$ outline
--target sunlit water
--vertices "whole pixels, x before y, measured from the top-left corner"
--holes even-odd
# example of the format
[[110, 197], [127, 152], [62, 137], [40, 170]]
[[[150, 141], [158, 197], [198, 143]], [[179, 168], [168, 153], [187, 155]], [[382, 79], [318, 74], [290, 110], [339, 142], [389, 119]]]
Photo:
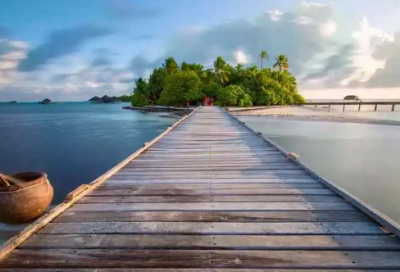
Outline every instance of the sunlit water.
[[324, 122], [294, 121], [287, 120], [245, 116], [239, 118], [255, 130], [261, 132], [288, 151], [292, 151], [301, 156], [301, 160], [312, 169], [336, 184], [346, 189], [396, 221], [400, 223], [400, 163], [400, 127], [396, 126]]
[[67, 193], [78, 187], [80, 184], [89, 183], [121, 161], [143, 145], [143, 143], [150, 140], [159, 134], [175, 121], [174, 119], [162, 118], [155, 114], [148, 114], [122, 109], [123, 104], [112, 104], [65, 103], [61, 104], [44, 105], [34, 104], [0, 104], [0, 172], [10, 173], [24, 171], [42, 171], [48, 173], [51, 182], [55, 190], [54, 204], [61, 202]]

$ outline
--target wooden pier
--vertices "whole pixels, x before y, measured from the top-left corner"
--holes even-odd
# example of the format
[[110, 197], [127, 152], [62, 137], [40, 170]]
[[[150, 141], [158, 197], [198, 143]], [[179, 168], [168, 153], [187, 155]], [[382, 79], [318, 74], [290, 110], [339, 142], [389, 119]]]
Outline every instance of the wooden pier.
[[370, 270], [379, 271], [400, 271], [400, 253], [399, 226], [353, 196], [316, 175], [271, 142], [263, 138], [227, 113], [216, 107], [202, 107], [95, 181], [70, 195], [69, 199], [0, 249], [0, 272], [96, 272], [304, 272], [308, 271], [321, 272], [337, 271], [358, 272]]
[[367, 101], [369, 102], [355, 101], [351, 102], [347, 101], [342, 101], [344, 102], [309, 102], [302, 104], [296, 104], [299, 106], [303, 105], [305, 106], [309, 106], [314, 105], [315, 107], [320, 106], [326, 106], [331, 109], [331, 106], [342, 106], [342, 111], [344, 112], [347, 104], [347, 106], [349, 106], [353, 105], [354, 106], [358, 106], [358, 111], [362, 111], [361, 110], [362, 105], [373, 105], [374, 107], [374, 111], [378, 111], [378, 105], [388, 106], [389, 104], [391, 107], [391, 112], [395, 111], [395, 107], [400, 104], [400, 101]]

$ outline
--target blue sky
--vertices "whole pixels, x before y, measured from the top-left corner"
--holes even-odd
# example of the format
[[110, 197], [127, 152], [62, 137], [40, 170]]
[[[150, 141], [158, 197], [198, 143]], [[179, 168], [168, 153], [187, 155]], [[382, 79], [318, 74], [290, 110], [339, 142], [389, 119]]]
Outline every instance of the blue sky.
[[299, 78], [299, 88], [307, 97], [314, 98], [340, 97], [350, 89], [354, 92], [361, 92], [360, 97], [400, 97], [400, 66], [397, 56], [400, 50], [400, 36], [395, 35], [400, 29], [400, 2], [396, 0], [377, 1], [373, 0], [347, 0], [306, 2], [295, 0], [278, 1], [260, 0], [167, 0], [149, 0], [145, 1], [131, 0], [42, 0], [33, 2], [28, 0], [1, 0], [0, 5], [0, 100], [37, 100], [48, 97], [58, 100], [85, 100], [94, 95], [129, 93], [134, 85], [134, 79], [140, 76], [146, 76], [168, 56], [173, 56], [179, 61], [194, 61], [207, 65], [220, 54], [233, 64], [240, 62], [246, 64], [256, 63], [259, 51], [266, 49], [272, 57], [280, 53], [288, 55], [292, 72]]

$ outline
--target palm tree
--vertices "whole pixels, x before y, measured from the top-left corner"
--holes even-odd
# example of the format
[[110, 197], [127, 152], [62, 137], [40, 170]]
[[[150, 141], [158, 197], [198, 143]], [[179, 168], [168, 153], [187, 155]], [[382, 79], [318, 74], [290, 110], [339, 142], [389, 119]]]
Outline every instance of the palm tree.
[[164, 64], [162, 64], [163, 68], [167, 71], [167, 74], [171, 74], [178, 71], [179, 70], [179, 66], [173, 57], [170, 57], [165, 60]]
[[273, 66], [273, 68], [279, 67], [278, 68], [281, 73], [282, 69], [284, 69], [285, 69], [285, 70], [289, 68], [288, 60], [286, 56], [282, 54], [276, 57], [276, 62]]
[[263, 68], [263, 60], [268, 61], [269, 57], [268, 53], [266, 53], [268, 52], [264, 50], [262, 51], [261, 52], [259, 56], [260, 56], [260, 70], [264, 69]]
[[214, 73], [212, 69], [208, 69], [206, 70], [205, 70], [202, 76], [203, 82], [203, 83], [207, 84], [211, 84], [213, 81], [214, 83], [215, 77]]
[[224, 59], [220, 56], [214, 61], [214, 69], [216, 80], [222, 83], [223, 84], [229, 81], [228, 74], [228, 73], [225, 68], [226, 68], [226, 63]]
[[238, 63], [236, 67], [235, 66], [236, 70], [242, 70], [243, 69], [243, 65], [244, 64]]

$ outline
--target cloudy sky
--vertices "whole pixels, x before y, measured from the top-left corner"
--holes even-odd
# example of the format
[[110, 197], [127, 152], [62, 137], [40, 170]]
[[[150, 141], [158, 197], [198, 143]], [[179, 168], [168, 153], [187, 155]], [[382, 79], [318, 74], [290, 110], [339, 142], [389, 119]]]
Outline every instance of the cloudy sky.
[[39, 0], [0, 0], [0, 100], [34, 101], [48, 97], [54, 100], [67, 101], [86, 100], [94, 95], [116, 95], [130, 93], [138, 76], [146, 76], [169, 56], [175, 57], [178, 61], [199, 62], [208, 67], [219, 54], [232, 63], [258, 64], [257, 56], [261, 50], [267, 50], [272, 58], [282, 53], [288, 56], [292, 72], [298, 77], [299, 89], [308, 99], [325, 98], [341, 98], [347, 94], [355, 94], [363, 98], [400, 98], [400, 0], [345, 0], [308, 2], [295, 0], [145, 0]]

